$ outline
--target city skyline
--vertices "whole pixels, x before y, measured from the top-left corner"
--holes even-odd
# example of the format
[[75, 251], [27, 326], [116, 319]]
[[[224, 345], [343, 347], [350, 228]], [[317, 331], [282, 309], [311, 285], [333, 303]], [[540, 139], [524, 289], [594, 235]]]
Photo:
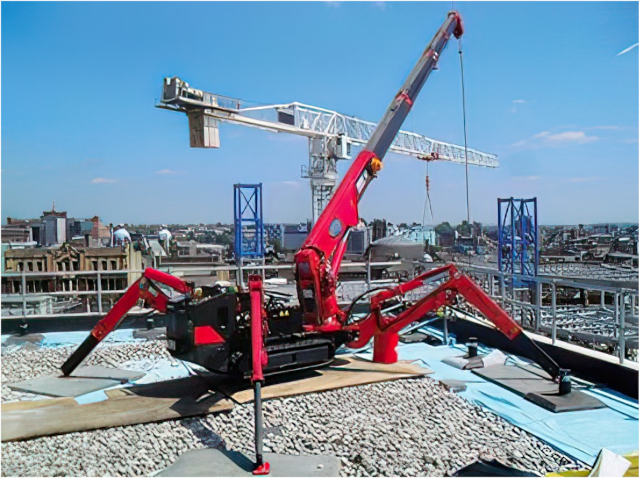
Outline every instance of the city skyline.
[[[220, 132], [222, 147], [217, 150], [190, 150], [186, 117], [155, 109], [163, 77], [176, 75], [208, 91], [263, 102], [301, 101], [376, 122], [403, 78], [447, 13], [448, 5], [433, 3], [200, 4], [200, 14], [221, 19], [242, 19], [244, 41], [223, 43], [236, 28], [236, 21], [218, 22], [215, 35], [176, 24], [170, 35], [198, 48], [169, 40], [161, 22], [193, 4], [118, 4], [2, 3], [3, 48], [2, 217], [35, 218], [55, 199], [57, 208], [77, 217], [100, 216], [105, 223], [168, 223], [231, 222], [233, 183], [264, 183], [265, 222], [300, 222], [311, 216], [309, 183], [299, 178], [300, 166], [308, 161], [306, 139], [223, 124]], [[540, 224], [638, 222], [638, 3], [487, 4], [462, 2], [457, 5], [465, 22], [464, 51], [469, 147], [498, 154], [499, 169], [469, 167], [471, 219], [487, 224], [497, 224], [497, 197], [538, 197]], [[440, 68], [427, 83], [403, 129], [463, 145], [458, 46], [452, 43], [441, 57]], [[392, 222], [422, 222], [425, 194], [425, 163], [389, 153], [384, 168], [361, 202], [360, 215], [366, 218], [386, 218]], [[431, 163], [429, 172], [435, 224], [466, 220], [463, 166], [447, 163]], [[269, 18], [290, 26], [283, 38]], [[338, 169], [342, 175], [350, 163], [341, 161]], [[201, 49], [212, 53], [203, 59]]]

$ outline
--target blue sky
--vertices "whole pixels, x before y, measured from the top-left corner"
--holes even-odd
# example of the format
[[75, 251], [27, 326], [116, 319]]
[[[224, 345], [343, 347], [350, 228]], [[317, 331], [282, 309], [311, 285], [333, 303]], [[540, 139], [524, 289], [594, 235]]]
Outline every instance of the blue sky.
[[[302, 102], [377, 121], [451, 7], [451, 3], [331, 2], [307, 3], [127, 3], [2, 3], [2, 217], [37, 217], [53, 203], [73, 217], [101, 216], [105, 222], [152, 223], [232, 221], [232, 184], [263, 182], [265, 221], [299, 221], [311, 217], [309, 184], [300, 178], [300, 165], [307, 163], [307, 142], [301, 138], [223, 124], [220, 150], [190, 150], [186, 116], [154, 108], [164, 76], [178, 76], [200, 89], [263, 103]], [[638, 221], [638, 2], [588, 2], [456, 2], [465, 23], [464, 47], [469, 147], [499, 154], [499, 169], [470, 167], [471, 218], [495, 225], [497, 197], [537, 197], [542, 224]], [[404, 127], [437, 139], [463, 144], [459, 65], [456, 44], [450, 44], [418, 99]], [[425, 164], [412, 158], [388, 154], [384, 168], [361, 202], [360, 215], [397, 221], [421, 221], [425, 197]], [[430, 166], [431, 192], [435, 222], [466, 219], [463, 166], [441, 162]]]

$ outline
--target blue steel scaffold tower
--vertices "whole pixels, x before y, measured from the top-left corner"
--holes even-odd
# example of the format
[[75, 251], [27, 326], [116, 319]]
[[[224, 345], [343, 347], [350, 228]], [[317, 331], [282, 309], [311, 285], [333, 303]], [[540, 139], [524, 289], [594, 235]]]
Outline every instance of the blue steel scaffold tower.
[[234, 184], [234, 218], [235, 234], [234, 249], [236, 262], [239, 274], [238, 281], [239, 286], [242, 282], [242, 266], [243, 258], [264, 258], [265, 247], [264, 232], [262, 198], [262, 184]]
[[498, 262], [500, 271], [506, 275], [517, 274], [525, 278], [513, 278], [513, 286], [532, 285], [533, 279], [527, 280], [527, 276], [533, 278], [538, 275], [539, 254], [537, 208], [537, 198], [527, 199], [498, 199]]

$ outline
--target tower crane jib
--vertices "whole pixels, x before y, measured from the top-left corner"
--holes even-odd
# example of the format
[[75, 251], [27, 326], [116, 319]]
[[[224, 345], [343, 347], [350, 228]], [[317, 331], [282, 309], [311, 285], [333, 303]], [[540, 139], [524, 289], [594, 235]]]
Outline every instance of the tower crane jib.
[[[219, 123], [224, 122], [275, 132], [306, 136], [309, 140], [309, 162], [301, 168], [301, 176], [310, 180], [312, 196], [312, 217], [314, 223], [330, 200], [338, 181], [336, 161], [351, 159], [351, 147], [362, 147], [368, 142], [376, 128], [377, 124], [330, 110], [297, 102], [270, 105], [250, 106], [245, 101], [196, 89], [177, 77], [164, 79], [161, 100], [157, 107], [184, 113], [189, 117], [190, 147], [205, 148], [220, 148]], [[412, 132], [400, 130], [391, 145], [388, 152], [429, 160], [436, 160], [465, 164], [465, 147], [437, 140]], [[492, 168], [498, 167], [498, 156], [467, 148], [468, 164]]]

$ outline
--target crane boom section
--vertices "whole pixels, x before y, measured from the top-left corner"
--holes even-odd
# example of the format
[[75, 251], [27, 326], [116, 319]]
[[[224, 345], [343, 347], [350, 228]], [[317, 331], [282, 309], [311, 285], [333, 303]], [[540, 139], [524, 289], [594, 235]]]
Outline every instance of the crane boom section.
[[381, 162], [409, 113], [420, 91], [436, 65], [439, 57], [453, 34], [458, 38], [463, 34], [462, 22], [457, 12], [450, 12], [445, 21], [425, 50], [396, 95], [362, 151], [354, 161], [295, 258], [299, 300], [304, 312], [305, 320], [309, 326], [330, 329], [338, 327], [344, 314], [338, 307], [335, 292], [339, 267], [346, 248], [349, 229], [358, 224], [358, 203], [368, 185], [382, 166]]

